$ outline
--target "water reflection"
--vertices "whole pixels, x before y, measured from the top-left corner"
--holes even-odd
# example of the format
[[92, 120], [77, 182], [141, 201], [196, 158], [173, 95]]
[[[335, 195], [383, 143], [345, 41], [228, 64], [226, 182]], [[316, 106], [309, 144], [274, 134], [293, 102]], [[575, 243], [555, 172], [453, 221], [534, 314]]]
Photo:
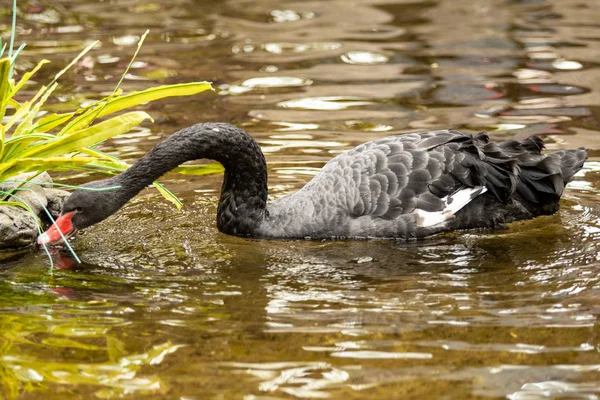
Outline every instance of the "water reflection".
[[[598, 27], [591, 3], [578, 1], [451, 1], [378, 0], [285, 2], [236, 0], [163, 4], [135, 0], [117, 3], [73, 1], [58, 5], [27, 6], [19, 34], [28, 41], [22, 68], [42, 54], [54, 61], [47, 73], [51, 77], [90, 40], [99, 39], [102, 47], [77, 66], [79, 72], [66, 78], [52, 111], [76, 107], [112, 90], [129, 61], [137, 37], [148, 28], [153, 29], [123, 88], [133, 91], [163, 82], [214, 80], [218, 94], [148, 106], [157, 123], [105, 144], [102, 149], [132, 162], [165, 134], [197, 121], [228, 120], [252, 131], [268, 157], [272, 198], [287, 194], [304, 184], [332, 156], [363, 141], [412, 130], [451, 128], [490, 131], [494, 140], [545, 134], [550, 150], [587, 145], [593, 157], [565, 194], [560, 214], [512, 225], [508, 231], [454, 233], [415, 243], [365, 242], [256, 241], [219, 235], [213, 223], [221, 177], [166, 177], [164, 181], [187, 205], [180, 214], [149, 191], [106, 222], [79, 234], [74, 244], [84, 264], [76, 264], [67, 253], [54, 254], [55, 270], [49, 273], [47, 259], [35, 250], [3, 256], [0, 278], [0, 398], [37, 397], [55, 393], [62, 398], [319, 398], [527, 398], [554, 397], [593, 398], [598, 397], [598, 329], [600, 209], [597, 204], [600, 185], [598, 158]], [[71, 178], [80, 183], [91, 178], [83, 174]]]

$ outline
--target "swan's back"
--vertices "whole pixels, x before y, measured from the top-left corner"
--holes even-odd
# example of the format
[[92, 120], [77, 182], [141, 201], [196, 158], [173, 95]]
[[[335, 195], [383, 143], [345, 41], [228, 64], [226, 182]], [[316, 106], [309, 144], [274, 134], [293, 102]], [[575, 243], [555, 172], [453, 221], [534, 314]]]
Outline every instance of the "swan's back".
[[588, 154], [584, 149], [561, 151], [549, 155], [541, 154], [543, 146], [541, 139], [534, 137], [521, 141], [491, 142], [485, 133], [474, 136], [448, 130], [389, 137], [366, 143], [335, 157], [302, 189], [271, 204], [268, 208], [268, 216], [260, 228], [260, 235], [268, 237], [307, 237], [316, 238], [365, 237], [416, 238], [451, 229], [486, 227], [555, 212], [564, 186], [582, 166]]

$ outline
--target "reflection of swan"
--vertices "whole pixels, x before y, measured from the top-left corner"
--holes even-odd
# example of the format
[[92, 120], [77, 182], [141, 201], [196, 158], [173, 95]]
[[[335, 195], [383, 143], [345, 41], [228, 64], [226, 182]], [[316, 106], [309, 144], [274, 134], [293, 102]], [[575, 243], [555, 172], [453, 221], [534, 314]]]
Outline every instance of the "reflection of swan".
[[473, 136], [454, 131], [425, 132], [385, 138], [363, 144], [334, 158], [300, 191], [267, 205], [267, 170], [264, 157], [258, 145], [246, 132], [225, 123], [205, 123], [183, 129], [160, 143], [130, 168], [118, 176], [85, 185], [94, 188], [118, 188], [102, 191], [77, 190], [65, 202], [63, 212], [54, 226], [39, 238], [40, 244], [60, 240], [59, 228], [66, 235], [104, 220], [154, 180], [184, 162], [204, 158], [215, 159], [226, 168], [216, 223], [220, 231], [234, 235], [273, 238], [351, 238], [384, 237], [409, 239], [454, 229], [492, 227], [507, 222], [556, 212], [564, 186], [582, 166], [587, 156], [586, 149], [564, 150], [546, 156], [540, 153], [543, 146], [542, 140], [534, 136], [521, 142], [513, 141], [492, 144], [484, 133]]

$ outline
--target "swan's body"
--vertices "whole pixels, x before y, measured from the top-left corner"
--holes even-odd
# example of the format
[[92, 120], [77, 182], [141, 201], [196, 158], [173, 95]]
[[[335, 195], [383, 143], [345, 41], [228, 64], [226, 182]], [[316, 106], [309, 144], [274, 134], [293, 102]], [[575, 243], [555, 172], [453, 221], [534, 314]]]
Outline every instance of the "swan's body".
[[[264, 157], [257, 143], [244, 131], [225, 123], [205, 123], [183, 129], [161, 142], [129, 169], [116, 177], [91, 183], [85, 186], [100, 187], [120, 186], [110, 191], [75, 191], [65, 203], [62, 214], [70, 223], [59, 229], [65, 233], [87, 227], [108, 217], [158, 177], [186, 161], [203, 158], [215, 159], [226, 168], [217, 218], [218, 229], [227, 234], [268, 238], [388, 238], [411, 239], [451, 230], [498, 226], [505, 223], [556, 212], [562, 191], [587, 158], [586, 149], [563, 150], [550, 154], [540, 154], [543, 147], [541, 139], [534, 137], [522, 141], [490, 142], [486, 134], [473, 136], [454, 131], [425, 132], [384, 138], [363, 144], [330, 160], [316, 176], [299, 191], [267, 205], [267, 170]], [[40, 242], [56, 240], [48, 237], [40, 237]]]

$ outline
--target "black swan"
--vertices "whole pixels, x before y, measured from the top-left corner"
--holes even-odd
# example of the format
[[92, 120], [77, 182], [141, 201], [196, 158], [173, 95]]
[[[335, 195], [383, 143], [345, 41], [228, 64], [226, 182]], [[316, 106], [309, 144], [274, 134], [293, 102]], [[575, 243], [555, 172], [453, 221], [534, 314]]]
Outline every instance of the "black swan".
[[494, 228], [509, 222], [555, 213], [558, 209], [559, 200], [565, 186], [581, 168], [587, 157], [586, 149], [563, 150], [542, 155], [543, 141], [534, 136], [522, 141], [510, 140], [494, 144], [484, 132], [474, 136], [451, 130], [417, 133], [388, 137], [362, 144], [331, 159], [316, 176], [299, 191], [267, 204], [267, 168], [264, 156], [255, 140], [244, 131], [226, 123], [202, 123], [179, 131], [158, 144], [130, 168], [117, 176], [84, 185], [96, 188], [118, 187], [107, 191], [76, 190], [65, 202], [61, 215], [50, 229], [37, 239], [40, 244], [59, 241], [62, 233], [66, 236], [103, 220], [114, 213], [154, 180], [186, 161], [205, 158], [216, 160], [224, 166], [225, 173], [217, 216], [217, 228], [225, 234], [263, 238], [382, 238], [413, 239], [451, 230], [475, 228]]

